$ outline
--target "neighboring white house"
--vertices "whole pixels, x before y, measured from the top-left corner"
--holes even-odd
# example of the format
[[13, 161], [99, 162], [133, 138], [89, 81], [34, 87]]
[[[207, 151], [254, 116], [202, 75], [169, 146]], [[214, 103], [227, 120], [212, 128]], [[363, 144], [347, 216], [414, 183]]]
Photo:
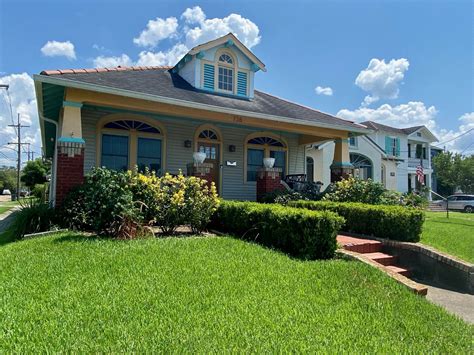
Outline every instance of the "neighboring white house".
[[[400, 129], [368, 121], [361, 123], [374, 132], [365, 136], [352, 136], [349, 140], [350, 161], [354, 167], [354, 176], [364, 179], [370, 178], [377, 182], [382, 182], [387, 189], [405, 192], [420, 189], [420, 184], [416, 178], [417, 166], [422, 165], [425, 178], [425, 184], [431, 188], [432, 175], [430, 144], [439, 140], [424, 126], [419, 126]], [[331, 158], [334, 153], [334, 142], [327, 141], [307, 146], [307, 175], [315, 181], [322, 181], [326, 187], [330, 182], [330, 170]]]

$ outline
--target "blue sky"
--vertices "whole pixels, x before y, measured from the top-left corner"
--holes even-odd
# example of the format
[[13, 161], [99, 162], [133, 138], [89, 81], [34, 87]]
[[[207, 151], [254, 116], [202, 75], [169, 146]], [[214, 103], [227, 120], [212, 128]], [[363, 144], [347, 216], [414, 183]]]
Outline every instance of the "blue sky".
[[[473, 3], [468, 1], [238, 1], [39, 1], [3, 0], [0, 5], [0, 82], [10, 83], [14, 111], [22, 112], [25, 122], [33, 125], [27, 136], [38, 152], [40, 144], [30, 75], [45, 69], [94, 67], [99, 65], [170, 64], [193, 45], [232, 30], [266, 64], [268, 71], [256, 73], [256, 88], [348, 119], [359, 121], [370, 119], [395, 126], [426, 125], [444, 142], [474, 128], [473, 89]], [[3, 127], [10, 122], [5, 93], [0, 98], [0, 147], [14, 132]], [[474, 152], [474, 130], [460, 138], [447, 143], [448, 148], [469, 153]], [[11, 152], [2, 149], [3, 154], [0, 159]], [[189, 8], [188, 17], [181, 16]]]

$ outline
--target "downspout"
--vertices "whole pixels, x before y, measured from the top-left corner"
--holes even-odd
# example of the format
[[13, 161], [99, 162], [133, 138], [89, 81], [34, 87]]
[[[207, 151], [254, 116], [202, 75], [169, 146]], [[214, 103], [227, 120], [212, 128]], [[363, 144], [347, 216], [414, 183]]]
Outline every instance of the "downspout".
[[56, 185], [57, 163], [57, 141], [59, 134], [59, 123], [49, 118], [47, 118], [40, 114], [40, 117], [43, 121], [54, 124], [56, 128], [55, 144], [53, 160], [53, 172], [51, 180], [50, 191], [50, 202], [54, 208], [56, 198]]

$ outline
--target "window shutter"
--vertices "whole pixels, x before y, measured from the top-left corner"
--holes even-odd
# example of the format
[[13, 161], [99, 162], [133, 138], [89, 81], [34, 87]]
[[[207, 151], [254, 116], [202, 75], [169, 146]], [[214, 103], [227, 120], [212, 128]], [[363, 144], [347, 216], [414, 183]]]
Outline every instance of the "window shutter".
[[214, 65], [208, 64], [204, 64], [203, 83], [203, 88], [209, 90], [214, 90], [214, 82], [215, 70]]
[[237, 84], [237, 94], [243, 96], [247, 96], [247, 73], [239, 71], [238, 73]]
[[397, 157], [400, 156], [400, 138], [396, 138], [396, 155]]
[[391, 152], [391, 138], [387, 136], [385, 136], [385, 153], [388, 154], [392, 155]]

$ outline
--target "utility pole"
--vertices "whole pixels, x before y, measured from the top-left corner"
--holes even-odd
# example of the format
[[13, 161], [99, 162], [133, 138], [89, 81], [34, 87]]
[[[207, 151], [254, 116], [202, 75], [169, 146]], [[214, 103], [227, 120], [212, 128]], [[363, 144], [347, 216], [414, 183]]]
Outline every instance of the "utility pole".
[[17, 124], [8, 125], [8, 126], [17, 128], [17, 142], [10, 142], [7, 144], [16, 145], [17, 145], [17, 190], [16, 199], [19, 200], [20, 194], [20, 181], [21, 161], [21, 146], [29, 143], [22, 143], [21, 140], [21, 128], [25, 128], [30, 126], [25, 126], [21, 125], [20, 120], [20, 115], [18, 112], [18, 115]]

